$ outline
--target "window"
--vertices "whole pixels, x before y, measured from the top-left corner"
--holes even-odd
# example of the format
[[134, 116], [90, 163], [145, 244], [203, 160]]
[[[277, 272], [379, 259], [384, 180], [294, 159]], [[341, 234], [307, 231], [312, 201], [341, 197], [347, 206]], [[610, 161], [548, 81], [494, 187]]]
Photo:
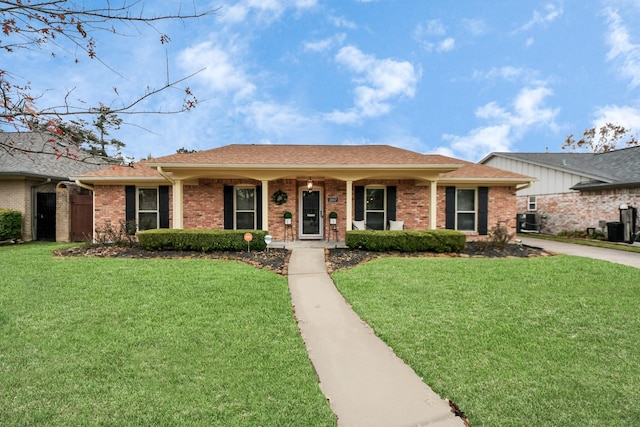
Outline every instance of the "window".
[[235, 229], [247, 229], [251, 230], [256, 229], [255, 218], [256, 220], [256, 192], [255, 187], [235, 187]]
[[158, 188], [138, 188], [137, 209], [137, 218], [138, 230], [141, 231], [158, 228]]
[[531, 211], [536, 211], [537, 209], [537, 203], [536, 196], [529, 196], [528, 199], [528, 210]]
[[385, 199], [386, 194], [384, 187], [367, 187], [365, 190], [365, 222], [368, 228], [379, 230], [385, 230], [386, 219], [385, 216], [386, 215], [385, 208], [386, 204]]
[[456, 229], [462, 231], [476, 231], [476, 189], [457, 189], [456, 196]]

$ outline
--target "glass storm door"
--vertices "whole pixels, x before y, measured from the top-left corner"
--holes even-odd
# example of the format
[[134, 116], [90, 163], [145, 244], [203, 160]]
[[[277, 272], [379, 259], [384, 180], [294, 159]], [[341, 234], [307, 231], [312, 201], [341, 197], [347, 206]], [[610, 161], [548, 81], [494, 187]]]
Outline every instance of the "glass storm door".
[[323, 224], [322, 199], [321, 190], [313, 190], [309, 192], [307, 189], [300, 189], [300, 225], [299, 236], [301, 239], [310, 238], [322, 238]]

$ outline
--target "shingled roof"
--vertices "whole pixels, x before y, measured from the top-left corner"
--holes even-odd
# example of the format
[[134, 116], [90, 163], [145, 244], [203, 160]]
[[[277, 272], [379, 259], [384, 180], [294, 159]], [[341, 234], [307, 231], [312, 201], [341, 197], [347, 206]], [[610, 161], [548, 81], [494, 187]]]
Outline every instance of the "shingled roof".
[[[57, 181], [66, 180], [70, 177], [105, 168], [109, 165], [104, 159], [90, 154], [60, 140], [52, 140], [52, 136], [38, 133], [16, 132], [0, 132], [0, 176], [23, 176], [35, 178], [50, 178]], [[63, 153], [62, 157], [57, 155]]]
[[479, 180], [499, 182], [510, 181], [521, 183], [529, 182], [533, 179], [522, 175], [437, 154], [423, 154], [387, 145], [278, 145], [233, 144], [208, 150], [192, 153], [181, 153], [152, 159], [136, 164], [132, 167], [112, 167], [99, 171], [85, 174], [81, 179], [114, 180], [121, 180], [127, 177], [135, 180], [161, 178], [156, 168], [160, 168], [167, 174], [171, 175], [171, 171], [190, 169], [197, 170], [252, 170], [262, 169], [313, 170], [317, 172], [331, 170], [365, 169], [384, 170], [430, 170], [440, 174], [444, 181], [468, 181]]
[[521, 161], [562, 171], [589, 177], [590, 181], [581, 182], [572, 188], [581, 190], [610, 187], [640, 186], [640, 146], [600, 153], [527, 153], [497, 152], [491, 154], [480, 162], [484, 162], [493, 156], [497, 156]]
[[183, 164], [202, 165], [285, 165], [289, 166], [338, 165], [453, 165], [460, 165], [458, 160], [439, 155], [427, 155], [387, 145], [302, 145], [280, 144], [276, 145], [268, 144], [232, 144], [200, 152], [183, 154], [175, 154], [150, 160], [148, 165], [155, 166], [162, 166]]

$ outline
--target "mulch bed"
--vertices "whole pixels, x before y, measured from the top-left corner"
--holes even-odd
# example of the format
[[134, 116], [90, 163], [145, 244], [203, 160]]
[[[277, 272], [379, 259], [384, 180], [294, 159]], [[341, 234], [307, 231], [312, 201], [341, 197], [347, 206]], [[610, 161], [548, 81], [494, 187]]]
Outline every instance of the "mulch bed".
[[[239, 252], [227, 251], [208, 253], [193, 251], [148, 251], [135, 244], [133, 245], [85, 245], [56, 251], [54, 255], [65, 257], [94, 257], [156, 259], [211, 259], [236, 260], [286, 276], [290, 252], [286, 249], [273, 248], [268, 251]], [[509, 244], [502, 251], [474, 242], [468, 242], [466, 247], [461, 253], [447, 254], [423, 253], [382, 253], [359, 250], [345, 249], [329, 249], [325, 251], [326, 256], [327, 268], [330, 273], [341, 269], [349, 268], [378, 257], [385, 256], [420, 257], [488, 257], [492, 258], [501, 257], [528, 257], [548, 255], [538, 248], [523, 245]]]

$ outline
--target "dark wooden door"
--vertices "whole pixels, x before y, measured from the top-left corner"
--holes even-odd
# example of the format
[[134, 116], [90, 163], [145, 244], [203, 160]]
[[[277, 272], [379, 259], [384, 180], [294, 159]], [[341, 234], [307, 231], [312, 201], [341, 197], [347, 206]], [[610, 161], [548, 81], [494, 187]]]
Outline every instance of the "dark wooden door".
[[71, 234], [71, 241], [76, 242], [86, 241], [87, 239], [91, 239], [93, 231], [92, 199], [92, 195], [83, 195], [73, 194], [71, 197], [71, 222], [70, 226]]
[[56, 193], [37, 193], [36, 229], [36, 240], [55, 241], [56, 237]]

